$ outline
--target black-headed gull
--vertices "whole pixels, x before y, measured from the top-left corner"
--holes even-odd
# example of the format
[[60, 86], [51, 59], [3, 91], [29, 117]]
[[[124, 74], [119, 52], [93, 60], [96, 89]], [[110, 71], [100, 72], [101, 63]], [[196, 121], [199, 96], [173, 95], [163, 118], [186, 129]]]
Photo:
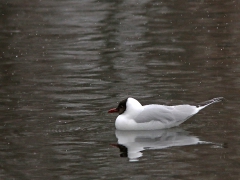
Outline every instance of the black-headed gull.
[[197, 105], [188, 105], [188, 104], [172, 106], [160, 105], [154, 104], [142, 106], [136, 99], [130, 97], [120, 102], [117, 108], [110, 109], [107, 113], [120, 113], [115, 122], [116, 129], [121, 130], [152, 130], [169, 128], [177, 126], [185, 121], [197, 113], [204, 108], [211, 104], [222, 101], [224, 97], [219, 97], [200, 103]]

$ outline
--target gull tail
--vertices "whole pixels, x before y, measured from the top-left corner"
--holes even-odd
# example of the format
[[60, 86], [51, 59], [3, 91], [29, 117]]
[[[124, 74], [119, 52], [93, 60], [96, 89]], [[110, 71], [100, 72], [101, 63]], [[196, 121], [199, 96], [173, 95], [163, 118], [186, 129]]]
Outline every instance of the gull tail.
[[214, 98], [210, 100], [203, 102], [199, 103], [197, 106], [198, 109], [200, 110], [214, 103], [220, 102], [225, 98], [223, 97], [216, 97], [218, 98]]

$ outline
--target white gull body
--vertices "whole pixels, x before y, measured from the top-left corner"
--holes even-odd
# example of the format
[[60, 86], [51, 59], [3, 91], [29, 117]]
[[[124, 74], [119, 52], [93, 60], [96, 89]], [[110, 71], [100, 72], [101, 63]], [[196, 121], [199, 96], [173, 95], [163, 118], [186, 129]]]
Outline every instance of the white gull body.
[[136, 99], [130, 97], [125, 100], [119, 103], [118, 107], [108, 111], [109, 113], [118, 112], [119, 114], [115, 122], [116, 129], [121, 130], [152, 130], [169, 128], [177, 126], [185, 121], [197, 113], [204, 108], [211, 104], [222, 101], [222, 97], [215, 98], [195, 106], [186, 104], [184, 105], [169, 106], [163, 105], [159, 105], [155, 104], [142, 106]]

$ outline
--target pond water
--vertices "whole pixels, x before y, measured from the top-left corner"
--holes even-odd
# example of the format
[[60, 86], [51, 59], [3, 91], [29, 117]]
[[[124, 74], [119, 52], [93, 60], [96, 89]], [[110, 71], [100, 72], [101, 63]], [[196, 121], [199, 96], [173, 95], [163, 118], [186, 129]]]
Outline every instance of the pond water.
[[[215, 179], [240, 179], [240, 115], [239, 111], [240, 65], [240, 7], [238, 1], [211, 0], [173, 1], [140, 0], [118, 1], [105, 0], [101, 1], [85, 0], [52, 1], [42, 0], [9, 1], [3, 0], [0, 4], [0, 122], [0, 179], [113, 179], [165, 179], [169, 180], [184, 179]], [[169, 105], [198, 103], [219, 96], [225, 97], [225, 101], [210, 106], [177, 128], [154, 131], [124, 132], [115, 130], [114, 122], [117, 116], [106, 112], [111, 108], [117, 106], [118, 102], [129, 96], [134, 97], [144, 104], [165, 104]]]

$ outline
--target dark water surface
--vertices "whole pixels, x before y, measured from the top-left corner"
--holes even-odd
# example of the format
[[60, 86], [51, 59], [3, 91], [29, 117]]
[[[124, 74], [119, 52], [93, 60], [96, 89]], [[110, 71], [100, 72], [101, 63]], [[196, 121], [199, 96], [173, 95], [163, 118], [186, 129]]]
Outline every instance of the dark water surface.
[[[238, 1], [227, 0], [159, 1], [142, 0], [114, 1], [107, 0], [99, 1], [83, 0], [53, 1], [41, 0], [10, 1], [4, 0], [0, 4], [0, 154], [0, 179], [59, 179], [63, 180], [82, 179], [165, 179], [170, 180], [183, 179], [210, 180], [229, 179], [240, 179], [240, 115], [239, 111], [240, 75], [240, 6]], [[212, 105], [177, 128], [150, 132], [115, 132], [114, 124], [116, 116], [107, 114], [108, 109], [115, 107], [119, 101], [129, 96], [135, 97], [143, 104], [157, 103], [170, 105], [201, 102], [217, 96], [225, 96], [225, 102]], [[117, 142], [124, 145], [119, 153]]]

